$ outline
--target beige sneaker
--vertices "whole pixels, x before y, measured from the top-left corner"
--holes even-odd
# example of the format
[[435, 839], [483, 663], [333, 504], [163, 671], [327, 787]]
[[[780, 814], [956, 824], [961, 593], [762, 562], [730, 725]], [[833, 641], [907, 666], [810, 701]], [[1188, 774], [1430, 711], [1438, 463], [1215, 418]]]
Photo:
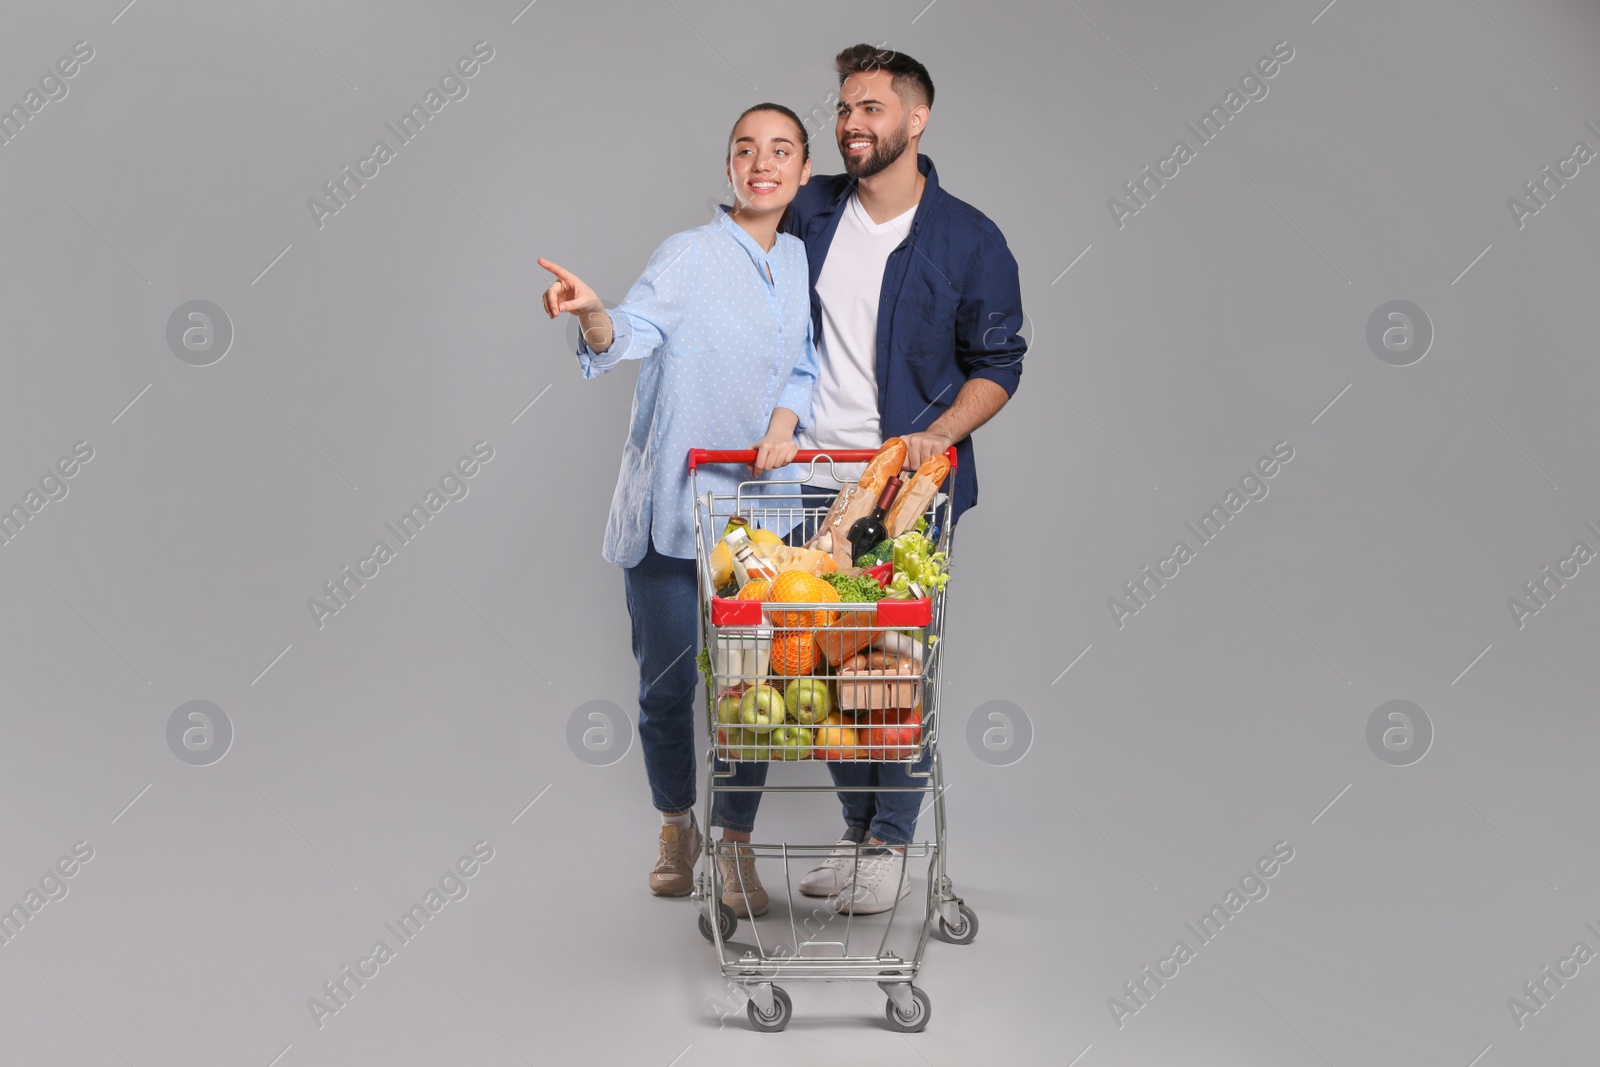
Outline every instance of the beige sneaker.
[[769, 898], [760, 881], [755, 868], [755, 857], [740, 848], [736, 863], [734, 855], [718, 854], [716, 858], [723, 887], [721, 901], [731, 907], [736, 916], [742, 918], [760, 917], [768, 910]]
[[684, 830], [673, 824], [663, 824], [660, 832], [658, 861], [649, 876], [649, 886], [652, 893], [659, 896], [685, 896], [693, 889], [693, 870], [703, 842], [692, 811], [688, 827]]

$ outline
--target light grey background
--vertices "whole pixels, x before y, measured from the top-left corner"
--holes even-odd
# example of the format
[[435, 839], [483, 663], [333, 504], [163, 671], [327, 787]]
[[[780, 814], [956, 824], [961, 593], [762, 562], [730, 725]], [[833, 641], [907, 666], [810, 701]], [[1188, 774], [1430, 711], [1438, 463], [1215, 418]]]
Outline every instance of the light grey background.
[[[16, 102], [79, 39], [95, 56], [0, 154], [4, 390], [0, 394], [0, 503], [15, 503], [80, 439], [95, 456], [0, 554], [2, 904], [15, 903], [78, 840], [95, 856], [0, 954], [0, 1062], [22, 1064], [814, 1063], [847, 1055], [886, 1063], [1213, 1064], [1579, 1064], [1595, 1058], [1600, 964], [1589, 964], [1519, 1030], [1506, 1002], [1600, 923], [1593, 651], [1600, 569], [1589, 565], [1519, 630], [1506, 602], [1599, 525], [1593, 319], [1600, 164], [1589, 164], [1519, 231], [1505, 202], [1600, 123], [1600, 9], [1588, 1], [1076, 3], [579, 3], [110, 2], [5, 6], [0, 102]], [[834, 87], [831, 55], [859, 39], [909, 51], [931, 67], [939, 96], [925, 144], [946, 187], [995, 219], [1017, 255], [1034, 343], [1018, 395], [980, 437], [981, 503], [963, 523], [948, 637], [951, 870], [983, 926], [972, 947], [931, 946], [924, 975], [934, 1020], [923, 1036], [886, 1033], [877, 991], [795, 984], [791, 1030], [766, 1037], [707, 1007], [724, 993], [688, 904], [645, 894], [656, 832], [636, 746], [612, 766], [587, 766], [566, 747], [567, 716], [592, 699], [634, 706], [621, 576], [598, 555], [632, 392], [632, 369], [588, 383], [538, 304], [544, 254], [618, 300], [663, 236], [702, 221], [722, 188], [723, 138], [741, 108], [771, 98], [809, 114]], [[319, 1031], [306, 1003], [478, 839], [496, 849], [470, 888]], [[305, 604], [480, 439], [495, 450], [469, 489], [319, 631]], [[1270, 487], [1120, 630], [1106, 604], [1280, 439], [1295, 450]], [[1296, 850], [1270, 888], [1120, 1029], [1107, 1004], [1279, 840]], [[305, 204], [480, 39], [495, 55], [420, 135], [319, 230]], [[1296, 52], [1268, 88], [1120, 230], [1105, 204], [1282, 39]], [[1418, 303], [1436, 332], [1426, 359], [1394, 368], [1366, 347], [1368, 315], [1395, 298]], [[224, 308], [235, 334], [225, 359], [197, 368], [166, 347], [168, 316], [196, 298]], [[1422, 707], [1436, 734], [1424, 760], [1393, 767], [1367, 748], [1368, 716], [1397, 698]], [[1021, 706], [1034, 733], [1025, 759], [994, 767], [965, 744], [967, 715], [992, 699]], [[188, 700], [214, 701], [235, 731], [225, 759], [195, 767], [168, 749], [168, 718]], [[831, 841], [838, 817], [828, 801], [768, 806], [764, 836]], [[829, 126], [821, 128], [818, 172], [839, 168]]]

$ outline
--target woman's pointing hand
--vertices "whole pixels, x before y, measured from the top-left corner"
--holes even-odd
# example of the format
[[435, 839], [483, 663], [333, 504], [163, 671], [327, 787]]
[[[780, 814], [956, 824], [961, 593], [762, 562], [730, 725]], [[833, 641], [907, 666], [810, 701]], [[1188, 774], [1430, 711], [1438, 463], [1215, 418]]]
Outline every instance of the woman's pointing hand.
[[565, 312], [580, 316], [584, 314], [602, 310], [603, 304], [593, 290], [575, 275], [553, 262], [540, 258], [538, 264], [555, 275], [557, 280], [544, 291], [543, 298], [544, 308], [548, 316], [552, 319]]

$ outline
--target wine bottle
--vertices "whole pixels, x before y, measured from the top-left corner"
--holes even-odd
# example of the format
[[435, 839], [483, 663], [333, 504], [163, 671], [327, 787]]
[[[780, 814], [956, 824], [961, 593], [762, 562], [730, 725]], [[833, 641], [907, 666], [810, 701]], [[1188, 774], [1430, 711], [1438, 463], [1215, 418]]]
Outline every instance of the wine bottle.
[[876, 547], [887, 537], [887, 529], [883, 521], [902, 483], [899, 476], [890, 479], [871, 513], [855, 521], [847, 535], [851, 548], [853, 561], [858, 561], [862, 556]]

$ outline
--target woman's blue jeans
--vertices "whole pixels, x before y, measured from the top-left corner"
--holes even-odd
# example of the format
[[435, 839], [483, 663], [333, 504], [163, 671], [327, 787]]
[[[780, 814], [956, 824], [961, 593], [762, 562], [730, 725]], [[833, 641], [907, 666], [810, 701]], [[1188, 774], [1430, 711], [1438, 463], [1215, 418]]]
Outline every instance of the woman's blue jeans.
[[[661, 556], [651, 542], [644, 557], [636, 566], [624, 569], [625, 594], [632, 623], [632, 648], [639, 667], [639, 734], [654, 807], [669, 815], [690, 810], [695, 805], [697, 776], [703, 765], [698, 756], [696, 718], [702, 706], [695, 701], [698, 673], [695, 661], [699, 643], [699, 609], [695, 560]], [[759, 792], [717, 793], [710, 823], [737, 832], [751, 832], [761, 796]], [[737, 762], [730, 785], [761, 785], [766, 779], [767, 763]], [[729, 766], [718, 760], [717, 769], [725, 771]]]

